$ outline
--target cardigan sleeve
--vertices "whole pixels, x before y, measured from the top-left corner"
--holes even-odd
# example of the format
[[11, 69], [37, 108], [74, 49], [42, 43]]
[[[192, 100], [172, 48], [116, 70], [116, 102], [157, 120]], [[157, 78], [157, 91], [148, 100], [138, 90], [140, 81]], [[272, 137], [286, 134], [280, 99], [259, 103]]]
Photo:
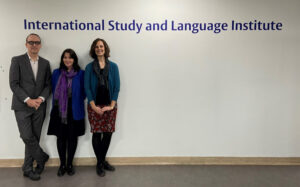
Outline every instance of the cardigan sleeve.
[[117, 64], [114, 64], [114, 75], [113, 82], [114, 84], [112, 96], [112, 100], [117, 101], [120, 89], [120, 79], [119, 72]]
[[59, 69], [55, 69], [53, 72], [51, 79], [51, 85], [53, 96], [54, 98], [54, 95], [56, 87], [60, 74], [60, 70]]
[[93, 98], [92, 92], [91, 81], [91, 73], [92, 73], [90, 64], [88, 64], [85, 69], [84, 78], [84, 85], [85, 93], [87, 97], [88, 101], [88, 105], [91, 101], [95, 100]]
[[86, 97], [84, 86], [84, 77], [85, 71], [83, 70], [81, 70], [80, 81], [81, 86], [82, 84], [81, 89], [81, 94], [84, 100]]

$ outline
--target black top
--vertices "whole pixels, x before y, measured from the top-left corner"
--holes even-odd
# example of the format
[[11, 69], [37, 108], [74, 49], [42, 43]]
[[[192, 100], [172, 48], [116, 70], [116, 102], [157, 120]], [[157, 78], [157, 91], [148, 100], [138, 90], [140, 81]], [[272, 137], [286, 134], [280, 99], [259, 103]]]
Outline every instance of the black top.
[[[105, 85], [109, 82], [108, 81], [104, 81], [104, 85], [102, 84], [98, 84], [97, 91], [96, 101], [96, 105], [110, 105], [110, 98], [109, 94], [108, 85]], [[100, 73], [103, 74], [103, 69], [102, 70], [101, 68]], [[106, 80], [108, 80], [108, 77], [105, 77]]]

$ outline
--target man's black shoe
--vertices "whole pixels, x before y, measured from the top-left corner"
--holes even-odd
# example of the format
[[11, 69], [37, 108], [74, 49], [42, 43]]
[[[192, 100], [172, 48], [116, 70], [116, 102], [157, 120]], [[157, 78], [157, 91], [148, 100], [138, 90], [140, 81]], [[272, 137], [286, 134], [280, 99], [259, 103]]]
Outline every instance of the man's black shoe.
[[103, 164], [103, 168], [108, 171], [115, 171], [115, 167], [114, 167], [111, 165], [106, 161], [104, 161]]
[[41, 163], [38, 163], [35, 169], [35, 171], [37, 174], [41, 174], [43, 172], [45, 165], [45, 164], [49, 159], [49, 155], [46, 155], [44, 159]]
[[32, 171], [27, 171], [29, 172], [24, 172], [23, 175], [24, 177], [28, 177], [30, 179], [34, 181], [36, 181], [40, 180], [40, 175], [36, 173], [35, 173]]

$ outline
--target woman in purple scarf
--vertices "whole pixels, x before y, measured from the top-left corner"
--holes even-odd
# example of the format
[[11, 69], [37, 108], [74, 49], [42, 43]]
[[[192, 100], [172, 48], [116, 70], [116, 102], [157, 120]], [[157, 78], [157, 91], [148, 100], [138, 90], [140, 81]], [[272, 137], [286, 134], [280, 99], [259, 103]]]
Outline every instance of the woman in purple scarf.
[[62, 177], [66, 171], [68, 175], [74, 175], [75, 171], [72, 164], [77, 146], [78, 136], [85, 134], [84, 113], [84, 101], [85, 97], [84, 84], [84, 72], [78, 64], [78, 58], [75, 52], [71, 49], [66, 49], [62, 54], [59, 69], [54, 69], [52, 77], [52, 90], [53, 94], [52, 103], [52, 107], [48, 131], [48, 135], [57, 135], [57, 147], [60, 160], [60, 166], [57, 175]]

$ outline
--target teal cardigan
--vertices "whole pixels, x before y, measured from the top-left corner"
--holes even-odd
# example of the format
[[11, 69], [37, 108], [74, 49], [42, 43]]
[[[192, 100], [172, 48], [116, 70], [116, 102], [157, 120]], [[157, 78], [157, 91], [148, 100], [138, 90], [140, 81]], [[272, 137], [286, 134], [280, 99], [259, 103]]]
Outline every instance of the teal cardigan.
[[[96, 101], [97, 87], [98, 83], [98, 79], [96, 74], [93, 69], [93, 62], [91, 62], [86, 66], [84, 76], [84, 83], [85, 91], [88, 101], [88, 105], [92, 101]], [[119, 72], [117, 64], [111, 61], [108, 62], [110, 63], [108, 77], [109, 91], [110, 99], [116, 101], [117, 101], [120, 89], [120, 81]]]

